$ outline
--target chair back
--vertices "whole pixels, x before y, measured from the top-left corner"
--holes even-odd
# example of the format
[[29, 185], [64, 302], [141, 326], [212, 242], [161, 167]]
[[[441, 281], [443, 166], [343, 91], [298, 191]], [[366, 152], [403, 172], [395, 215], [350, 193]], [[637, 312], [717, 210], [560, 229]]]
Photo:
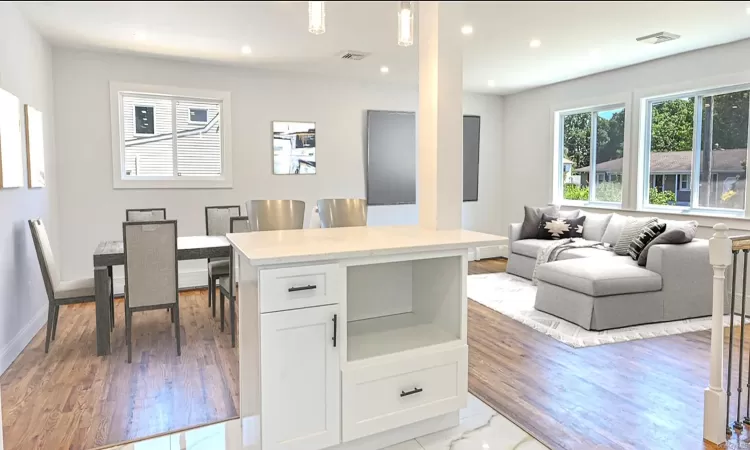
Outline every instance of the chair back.
[[304, 224], [305, 202], [296, 200], [251, 200], [246, 203], [249, 225], [251, 231], [270, 231], [281, 230], [302, 229]]
[[230, 233], [242, 233], [251, 232], [250, 225], [249, 226], [248, 216], [238, 216], [230, 218]]
[[149, 208], [147, 209], [126, 209], [126, 221], [130, 222], [135, 221], [149, 221], [166, 220], [166, 208]]
[[55, 262], [50, 243], [45, 227], [41, 219], [33, 219], [28, 221], [34, 245], [47, 294], [50, 301], [54, 301], [54, 288], [59, 285], [60, 279], [59, 272]]
[[222, 236], [230, 232], [230, 218], [235, 217], [240, 215], [240, 206], [209, 206], [205, 208], [206, 230], [206, 235], [211, 236]]
[[125, 291], [126, 301], [129, 308], [145, 308], [177, 303], [178, 299], [177, 254], [177, 222], [174, 220], [164, 221], [123, 222], [123, 236], [125, 263]]
[[317, 202], [322, 229], [323, 228], [349, 227], [358, 226], [367, 226], [367, 203], [365, 199], [322, 199]]

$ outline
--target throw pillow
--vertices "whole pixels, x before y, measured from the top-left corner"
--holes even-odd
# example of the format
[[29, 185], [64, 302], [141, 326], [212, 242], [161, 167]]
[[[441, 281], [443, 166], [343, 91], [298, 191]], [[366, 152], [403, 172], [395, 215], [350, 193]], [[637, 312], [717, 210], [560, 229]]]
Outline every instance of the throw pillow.
[[568, 219], [573, 219], [578, 218], [581, 212], [580, 210], [572, 210], [570, 211], [559, 211], [557, 216], [563, 218]]
[[628, 254], [632, 259], [637, 261], [640, 255], [647, 245], [654, 240], [666, 230], [666, 223], [661, 222], [653, 222], [642, 229], [640, 233], [629, 245]]
[[558, 217], [559, 206], [553, 205], [542, 208], [537, 208], [525, 206], [524, 209], [524, 220], [521, 227], [520, 239], [532, 239], [537, 237], [540, 222], [544, 213], [552, 217]]
[[608, 225], [613, 216], [613, 214], [586, 213], [586, 220], [584, 224], [584, 229], [583, 238], [592, 241], [601, 242]]
[[614, 247], [614, 253], [617, 255], [624, 256], [628, 254], [630, 244], [640, 233], [642, 229], [656, 221], [656, 218], [630, 218], [624, 227]]
[[661, 244], [683, 244], [691, 242], [694, 238], [697, 230], [698, 223], [695, 221], [674, 222], [666, 221], [666, 231], [659, 235], [646, 246], [640, 254], [638, 260], [638, 266], [645, 266], [647, 263], [647, 259], [650, 248], [654, 245]]
[[577, 238], [582, 236], [584, 230], [583, 225], [585, 220], [585, 216], [580, 217], [573, 219], [559, 218], [543, 214], [538, 230], [537, 239], [556, 240], [566, 238]]
[[613, 246], [616, 244], [621, 234], [623, 229], [627, 222], [629, 218], [625, 216], [620, 215], [616, 213], [613, 213], [611, 218], [607, 225], [604, 233], [601, 239], [601, 241], [610, 245]]

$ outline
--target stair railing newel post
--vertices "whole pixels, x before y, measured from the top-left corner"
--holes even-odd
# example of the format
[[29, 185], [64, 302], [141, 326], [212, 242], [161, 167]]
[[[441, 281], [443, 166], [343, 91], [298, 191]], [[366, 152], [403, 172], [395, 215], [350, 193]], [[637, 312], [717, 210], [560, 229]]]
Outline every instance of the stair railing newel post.
[[717, 444], [726, 442], [727, 423], [725, 414], [727, 410], [727, 393], [724, 387], [723, 374], [723, 349], [724, 339], [723, 320], [725, 300], [725, 277], [726, 269], [732, 264], [732, 242], [727, 235], [728, 228], [724, 223], [719, 223], [714, 226], [714, 235], [709, 241], [709, 260], [713, 270], [712, 297], [711, 350], [709, 386], [704, 390], [704, 424], [703, 435], [705, 440]]

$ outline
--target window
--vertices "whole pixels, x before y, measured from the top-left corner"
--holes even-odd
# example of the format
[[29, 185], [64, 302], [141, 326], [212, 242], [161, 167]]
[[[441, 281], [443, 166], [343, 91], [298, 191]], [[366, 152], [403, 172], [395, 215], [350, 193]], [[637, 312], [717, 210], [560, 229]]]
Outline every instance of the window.
[[557, 153], [560, 159], [559, 190], [561, 199], [566, 202], [577, 201], [620, 204], [622, 200], [622, 177], [625, 134], [625, 108], [622, 104], [604, 107], [557, 113], [557, 121], [559, 128], [559, 139]]
[[648, 158], [644, 158], [646, 179], [661, 177], [662, 184], [651, 184], [644, 192], [644, 204], [649, 206], [686, 208], [698, 212], [741, 215], [745, 208], [746, 182], [746, 167], [748, 147], [748, 122], [750, 99], [750, 90], [738, 88], [697, 92], [693, 94], [647, 100], [645, 146]]
[[206, 108], [189, 108], [189, 123], [202, 124], [208, 123], [208, 116], [209, 110]]
[[231, 187], [230, 164], [226, 113], [229, 94], [199, 91], [193, 92], [169, 87], [131, 86], [112, 84], [112, 88], [114, 182], [115, 188]]

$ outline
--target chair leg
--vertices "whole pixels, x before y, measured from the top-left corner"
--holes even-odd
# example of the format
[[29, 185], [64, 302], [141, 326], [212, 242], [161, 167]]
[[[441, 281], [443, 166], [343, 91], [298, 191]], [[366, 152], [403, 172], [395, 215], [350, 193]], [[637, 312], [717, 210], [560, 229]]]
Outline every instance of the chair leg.
[[225, 297], [223, 291], [220, 291], [220, 323], [221, 321], [220, 327], [220, 331], [223, 332], [224, 330], [224, 323], [225, 313], [224, 315], [225, 307], [225, 300], [224, 302]]
[[50, 344], [50, 341], [52, 333], [52, 329], [54, 321], [54, 305], [50, 302], [48, 310], [48, 316], [46, 336], [45, 345], [45, 353], [48, 353]]
[[52, 328], [52, 333], [51, 340], [54, 341], [56, 337], [56, 332], [59, 316], [59, 312], [60, 306], [55, 304], [54, 309], [54, 318]]
[[115, 305], [114, 300], [113, 277], [113, 272], [112, 266], [108, 266], [108, 273], [110, 284], [110, 310], [111, 326], [111, 330], [114, 330], [115, 326]]
[[130, 363], [132, 362], [132, 314], [126, 305], [125, 318], [127, 350], [128, 355], [127, 356], [127, 362]]
[[236, 299], [236, 294], [234, 298], [230, 298], [230, 322], [231, 342], [232, 348], [236, 347], [236, 303], [235, 305]]
[[174, 322], [175, 326], [175, 333], [177, 349], [177, 355], [181, 357], [181, 333], [179, 313], [179, 307], [177, 303], [173, 309]]
[[210, 290], [211, 284], [211, 276], [208, 276], [208, 280], [207, 284], [208, 288], [208, 307], [210, 307], [212, 306], [212, 302], [211, 289]]
[[210, 280], [209, 285], [209, 292], [211, 296], [212, 300], [212, 317], [216, 318], [216, 277], [212, 277]]

